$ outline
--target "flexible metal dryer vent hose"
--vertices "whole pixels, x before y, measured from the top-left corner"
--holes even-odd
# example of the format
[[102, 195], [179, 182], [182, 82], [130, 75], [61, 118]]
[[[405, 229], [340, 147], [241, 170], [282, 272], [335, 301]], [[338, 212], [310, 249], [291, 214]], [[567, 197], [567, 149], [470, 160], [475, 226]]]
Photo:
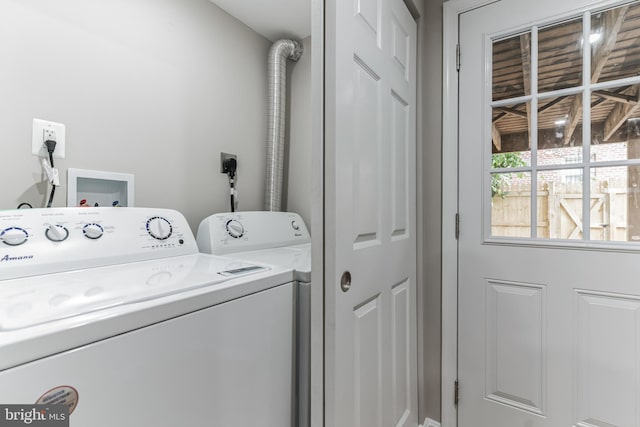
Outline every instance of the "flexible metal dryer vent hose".
[[282, 196], [284, 173], [285, 136], [286, 96], [286, 79], [287, 75], [286, 68], [287, 60], [297, 61], [303, 53], [303, 46], [295, 40], [278, 40], [271, 47], [268, 57], [268, 109], [266, 189], [265, 194], [265, 209], [269, 211], [280, 211], [282, 204]]

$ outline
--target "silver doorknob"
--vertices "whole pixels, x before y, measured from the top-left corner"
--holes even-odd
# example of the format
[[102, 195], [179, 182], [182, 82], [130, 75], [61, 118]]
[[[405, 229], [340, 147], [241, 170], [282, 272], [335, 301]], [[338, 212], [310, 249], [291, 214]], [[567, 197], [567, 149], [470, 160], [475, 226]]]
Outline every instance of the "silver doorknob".
[[345, 271], [342, 275], [341, 280], [341, 288], [343, 292], [348, 292], [351, 287], [351, 274], [349, 271]]

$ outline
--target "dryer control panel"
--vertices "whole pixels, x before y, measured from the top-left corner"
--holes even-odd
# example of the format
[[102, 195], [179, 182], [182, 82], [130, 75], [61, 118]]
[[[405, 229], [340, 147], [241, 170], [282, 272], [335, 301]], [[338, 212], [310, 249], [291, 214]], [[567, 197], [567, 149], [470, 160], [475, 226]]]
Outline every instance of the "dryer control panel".
[[75, 207], [71, 208], [28, 209], [0, 211], [0, 280], [118, 264], [198, 253], [194, 236], [184, 216], [177, 211], [166, 209], [140, 208], [109, 208]]
[[197, 241], [201, 252], [219, 255], [263, 249], [304, 244], [311, 242], [310, 234], [302, 218], [297, 213], [264, 211], [221, 213], [212, 215], [202, 221], [199, 226], [197, 234]]

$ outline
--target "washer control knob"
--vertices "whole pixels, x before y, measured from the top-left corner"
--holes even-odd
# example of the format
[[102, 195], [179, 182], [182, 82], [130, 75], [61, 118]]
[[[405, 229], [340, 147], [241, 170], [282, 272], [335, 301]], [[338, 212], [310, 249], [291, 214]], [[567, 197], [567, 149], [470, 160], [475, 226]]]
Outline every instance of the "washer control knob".
[[104, 230], [101, 225], [100, 225], [96, 223], [87, 223], [83, 228], [83, 232], [84, 236], [90, 239], [94, 240], [98, 239], [103, 236]]
[[18, 246], [26, 242], [29, 237], [27, 231], [19, 227], [10, 227], [3, 230], [0, 234], [0, 241], [7, 245], [12, 246]]
[[160, 240], [166, 240], [172, 235], [173, 231], [171, 223], [166, 218], [160, 217], [152, 217], [147, 220], [146, 225], [146, 229], [149, 235], [155, 239]]
[[292, 228], [297, 231], [301, 230], [300, 229], [300, 227], [297, 221], [293, 220], [291, 223]]
[[245, 231], [243, 225], [239, 221], [235, 220], [229, 220], [226, 224], [226, 228], [227, 232], [231, 237], [235, 238], [239, 238], [243, 236]]
[[54, 225], [52, 224], [46, 229], [45, 234], [48, 239], [54, 242], [61, 242], [65, 240], [69, 237], [69, 232], [67, 228], [61, 225]]

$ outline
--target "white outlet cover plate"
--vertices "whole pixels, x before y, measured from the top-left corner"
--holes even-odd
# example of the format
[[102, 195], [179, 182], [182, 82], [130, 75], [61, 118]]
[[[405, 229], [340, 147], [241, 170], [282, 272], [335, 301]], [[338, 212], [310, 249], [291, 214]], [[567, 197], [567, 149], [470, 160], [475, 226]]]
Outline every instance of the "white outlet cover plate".
[[44, 144], [44, 133], [45, 129], [52, 129], [55, 131], [57, 144], [53, 156], [55, 158], [65, 158], [66, 153], [65, 134], [65, 126], [64, 124], [38, 119], [33, 119], [32, 144], [32, 154], [48, 158], [48, 153]]

